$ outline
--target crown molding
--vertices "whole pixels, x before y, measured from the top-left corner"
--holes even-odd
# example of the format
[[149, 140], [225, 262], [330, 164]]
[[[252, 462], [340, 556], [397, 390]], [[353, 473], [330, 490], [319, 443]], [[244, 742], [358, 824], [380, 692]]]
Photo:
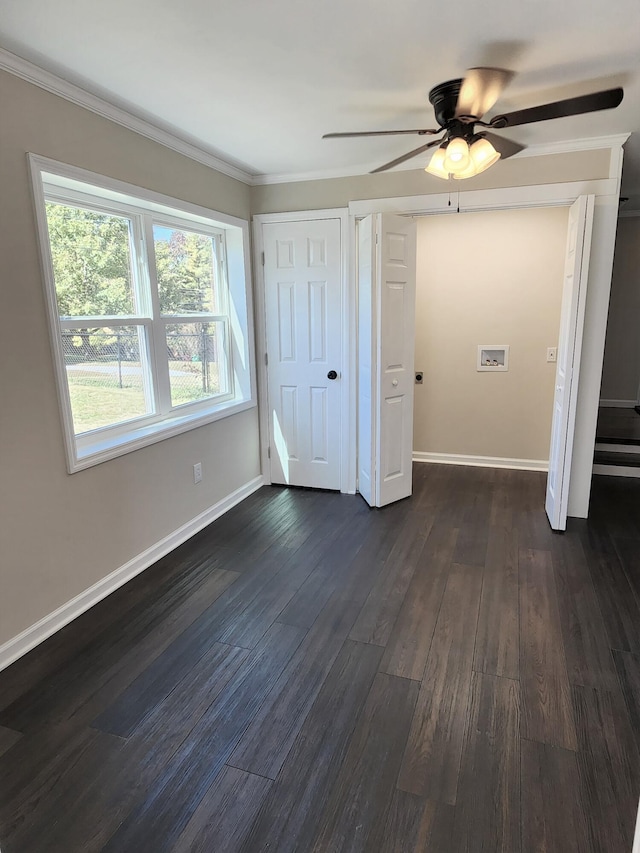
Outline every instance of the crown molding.
[[[218, 156], [141, 117], [94, 94], [0, 47], [0, 68], [22, 79], [120, 125], [185, 156], [250, 186], [257, 186], [362, 176], [367, 174], [379, 164], [357, 164], [339, 169], [317, 170], [299, 173], [265, 174], [258, 175], [252, 174], [222, 159]], [[582, 139], [530, 145], [514, 157], [520, 158], [607, 148], [612, 149], [621, 148], [631, 134], [627, 133]], [[410, 162], [397, 167], [395, 171], [416, 170]]]
[[572, 153], [579, 151], [605, 149], [620, 149], [632, 134], [628, 133], [605, 135], [580, 139], [556, 141], [556, 142], [535, 144], [527, 147], [515, 157], [523, 157], [542, 156], [547, 154]]
[[248, 185], [252, 183], [253, 175], [229, 163], [215, 155], [144, 119], [44, 69], [0, 47], [0, 69], [10, 73], [49, 92], [97, 114], [189, 158]]
[[[554, 154], [574, 153], [579, 151], [603, 149], [616, 149], [621, 148], [631, 134], [625, 133], [572, 140], [565, 140], [556, 142], [530, 145], [515, 155], [513, 159], [519, 159]], [[361, 164], [337, 170], [328, 170], [289, 174], [291, 173], [257, 175], [253, 177], [251, 183], [255, 186], [275, 184], [361, 176], [367, 174], [379, 164]], [[395, 168], [394, 172], [417, 170], [415, 166], [408, 162]]]
[[[252, 179], [252, 185], [257, 186], [285, 183], [312, 181], [346, 178], [367, 175], [380, 163], [356, 164], [339, 169], [316, 170], [298, 173], [279, 173], [255, 175]], [[415, 166], [402, 165], [397, 167], [395, 171], [416, 170]]]

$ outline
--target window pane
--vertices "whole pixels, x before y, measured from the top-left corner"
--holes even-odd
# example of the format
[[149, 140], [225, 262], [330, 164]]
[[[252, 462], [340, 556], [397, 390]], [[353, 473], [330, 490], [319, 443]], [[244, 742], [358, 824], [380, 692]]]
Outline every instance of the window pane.
[[165, 314], [220, 313], [216, 277], [215, 244], [213, 238], [185, 230], [154, 225], [154, 242], [161, 312]]
[[61, 316], [123, 316], [135, 314], [134, 303], [130, 239], [130, 220], [125, 217], [106, 214], [47, 201], [46, 209], [58, 309]]
[[152, 413], [151, 401], [152, 397], [142, 355], [145, 351], [143, 326], [124, 326], [115, 328], [75, 329], [62, 331], [62, 340], [75, 434], [113, 425]]
[[228, 377], [225, 344], [225, 328], [223, 322], [211, 322], [167, 325], [166, 331], [172, 406], [175, 406], [204, 399], [213, 395], [228, 393]]

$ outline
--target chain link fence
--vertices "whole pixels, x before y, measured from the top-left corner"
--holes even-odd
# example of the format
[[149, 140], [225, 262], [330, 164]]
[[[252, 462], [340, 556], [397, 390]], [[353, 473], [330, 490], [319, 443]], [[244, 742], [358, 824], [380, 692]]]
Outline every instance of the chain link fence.
[[[72, 384], [108, 389], [143, 389], [145, 380], [138, 327], [121, 327], [112, 328], [62, 330], [62, 343], [67, 373]], [[166, 342], [172, 406], [190, 402], [225, 391], [224, 372], [220, 370], [219, 353], [223, 351], [220, 322], [166, 325]]]

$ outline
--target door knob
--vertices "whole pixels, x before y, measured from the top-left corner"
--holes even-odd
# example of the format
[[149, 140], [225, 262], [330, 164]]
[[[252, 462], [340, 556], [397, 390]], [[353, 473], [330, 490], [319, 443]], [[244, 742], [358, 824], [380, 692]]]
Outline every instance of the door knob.
[[334, 380], [336, 379], [338, 375], [336, 371], [334, 370], [330, 370], [327, 375], [328, 380]]

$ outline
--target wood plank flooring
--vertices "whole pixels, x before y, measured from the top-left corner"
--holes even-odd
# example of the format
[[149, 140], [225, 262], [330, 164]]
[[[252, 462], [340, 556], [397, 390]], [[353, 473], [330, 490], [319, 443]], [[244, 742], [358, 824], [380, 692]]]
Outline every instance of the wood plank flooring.
[[423, 464], [415, 467], [413, 497], [381, 510], [370, 510], [359, 497], [267, 486], [0, 674], [0, 848], [3, 853], [365, 853], [630, 853], [640, 789], [640, 481], [595, 476], [590, 520], [571, 520], [564, 536], [551, 533], [544, 512], [544, 474]]

